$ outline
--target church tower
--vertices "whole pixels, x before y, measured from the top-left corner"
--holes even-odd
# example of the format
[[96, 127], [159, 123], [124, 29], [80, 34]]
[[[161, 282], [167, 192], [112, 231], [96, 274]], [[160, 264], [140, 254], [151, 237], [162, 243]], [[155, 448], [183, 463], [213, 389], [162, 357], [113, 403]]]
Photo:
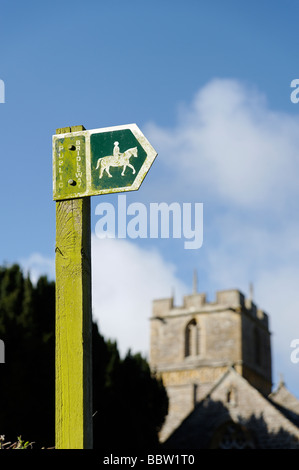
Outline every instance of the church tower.
[[[194, 408], [194, 407], [221, 376], [226, 372], [231, 366], [252, 385], [266, 397], [271, 391], [272, 386], [270, 333], [267, 314], [256, 307], [251, 298], [245, 299], [244, 295], [238, 290], [217, 291], [215, 302], [207, 302], [205, 293], [197, 293], [195, 285], [192, 295], [184, 296], [183, 306], [174, 306], [173, 298], [154, 300], [150, 330], [150, 365], [162, 378], [169, 397], [169, 411], [166, 423], [162, 430], [161, 440], [165, 439]], [[229, 398], [233, 399], [233, 389]]]

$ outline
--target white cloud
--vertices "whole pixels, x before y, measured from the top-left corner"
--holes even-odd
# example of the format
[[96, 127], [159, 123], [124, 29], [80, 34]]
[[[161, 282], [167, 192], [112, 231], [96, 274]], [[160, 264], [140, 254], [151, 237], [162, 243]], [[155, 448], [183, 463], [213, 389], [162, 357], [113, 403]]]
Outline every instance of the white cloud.
[[216, 201], [222, 198], [224, 203], [243, 208], [255, 208], [259, 205], [270, 204], [280, 205], [287, 202], [287, 197], [298, 193], [296, 175], [299, 169], [298, 160], [299, 136], [298, 130], [299, 119], [279, 112], [270, 111], [263, 96], [234, 80], [223, 80], [217, 79], [210, 82], [197, 93], [191, 105], [181, 109], [177, 127], [163, 130], [153, 123], [147, 126], [146, 133], [158, 152], [161, 167], [171, 170], [176, 175], [171, 189], [177, 194], [181, 187], [183, 194], [191, 190], [201, 197]]
[[153, 299], [158, 298], [170, 297], [174, 290], [179, 299], [186, 293], [186, 287], [176, 276], [176, 267], [165, 262], [160, 254], [154, 250], [148, 251], [127, 240], [108, 239], [99, 239], [92, 235], [92, 251], [93, 307], [93, 314], [99, 325], [100, 331], [107, 338], [116, 339], [121, 353], [125, 354], [130, 347], [133, 352], [142, 352], [147, 355], [149, 348], [149, 337], [151, 312]]
[[49, 258], [38, 253], [33, 253], [27, 258], [23, 258], [18, 261], [23, 270], [25, 274], [29, 273], [31, 281], [35, 284], [40, 276], [47, 275], [50, 280], [55, 279], [55, 262], [54, 258]]

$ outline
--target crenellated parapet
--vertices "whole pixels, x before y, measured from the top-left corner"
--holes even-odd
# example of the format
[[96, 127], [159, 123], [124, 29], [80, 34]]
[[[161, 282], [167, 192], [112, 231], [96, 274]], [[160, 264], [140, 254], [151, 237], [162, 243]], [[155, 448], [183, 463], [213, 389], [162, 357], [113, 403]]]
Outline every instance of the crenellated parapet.
[[209, 312], [213, 313], [229, 309], [244, 313], [262, 323], [267, 329], [269, 325], [268, 320], [268, 315], [262, 310], [258, 308], [251, 298], [245, 298], [244, 294], [238, 290], [235, 289], [216, 291], [216, 300], [211, 302], [207, 302], [207, 297], [205, 293], [197, 293], [184, 296], [182, 305], [178, 306], [174, 305], [173, 297], [153, 300], [152, 317], [164, 317], [176, 315], [181, 315], [193, 313], [205, 313]]

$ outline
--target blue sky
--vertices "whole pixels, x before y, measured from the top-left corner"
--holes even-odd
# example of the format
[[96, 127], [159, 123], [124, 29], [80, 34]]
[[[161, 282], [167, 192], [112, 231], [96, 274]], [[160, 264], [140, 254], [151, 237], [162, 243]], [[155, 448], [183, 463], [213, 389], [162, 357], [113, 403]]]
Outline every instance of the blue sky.
[[198, 291], [207, 293], [209, 301], [213, 301], [217, 290], [238, 288], [248, 297], [250, 283], [254, 284], [254, 301], [269, 314], [273, 353], [273, 380], [276, 384], [281, 373], [292, 392], [299, 397], [299, 365], [291, 362], [290, 341], [299, 337], [298, 312], [299, 248], [298, 191], [299, 157], [299, 106], [290, 101], [290, 82], [298, 76], [298, 4], [294, 1], [225, 1], [104, 1], [27, 2], [2, 0], [0, 11], [0, 78], [5, 82], [5, 103], [0, 103], [1, 201], [0, 263], [18, 262], [34, 276], [45, 273], [53, 277], [55, 236], [55, 204], [52, 199], [52, 136], [57, 128], [81, 124], [90, 129], [136, 123], [158, 152], [158, 156], [139, 191], [126, 194], [128, 204], [135, 202], [202, 202], [204, 206], [204, 244], [199, 250], [185, 250], [182, 240], [130, 240], [100, 240], [95, 236], [96, 206], [104, 201], [117, 205], [117, 195], [92, 197], [94, 313], [104, 334], [116, 338], [123, 352], [129, 348], [148, 352], [149, 320], [152, 298], [169, 296], [174, 290], [176, 302], [182, 304], [182, 296], [191, 293], [193, 269], [198, 271]]

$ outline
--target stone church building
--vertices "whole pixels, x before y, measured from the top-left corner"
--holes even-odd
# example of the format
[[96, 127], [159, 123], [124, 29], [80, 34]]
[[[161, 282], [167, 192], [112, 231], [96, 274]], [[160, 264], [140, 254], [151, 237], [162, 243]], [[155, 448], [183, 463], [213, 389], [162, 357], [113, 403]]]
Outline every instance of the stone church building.
[[268, 315], [257, 307], [251, 299], [246, 299], [242, 293], [237, 290], [217, 291], [215, 302], [207, 302], [205, 294], [199, 293], [194, 289], [193, 295], [185, 296], [183, 306], [174, 306], [172, 298], [154, 300], [152, 316], [150, 320], [150, 367], [161, 376], [169, 397], [169, 412], [160, 434], [160, 441], [165, 448], [173, 449], [246, 448], [299, 448], [299, 400], [290, 393], [282, 380], [276, 390], [272, 392], [271, 339]]

